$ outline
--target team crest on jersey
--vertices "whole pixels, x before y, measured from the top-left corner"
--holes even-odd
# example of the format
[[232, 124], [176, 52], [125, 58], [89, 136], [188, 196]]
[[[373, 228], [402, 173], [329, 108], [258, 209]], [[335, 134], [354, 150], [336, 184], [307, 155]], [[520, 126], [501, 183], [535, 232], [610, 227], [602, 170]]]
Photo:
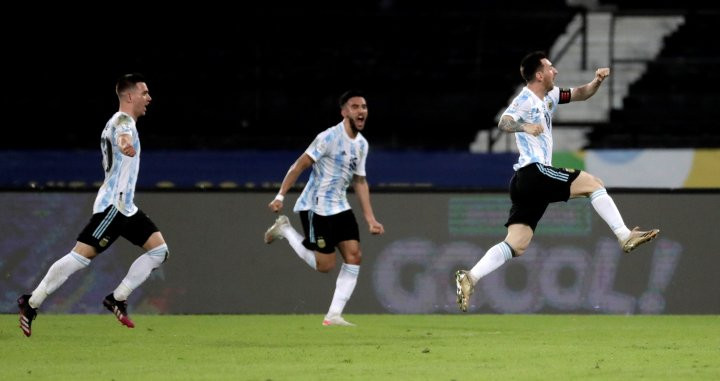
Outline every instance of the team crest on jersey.
[[576, 170], [572, 168], [562, 168], [569, 173], [574, 173]]
[[352, 157], [350, 161], [349, 168], [351, 171], [355, 171], [355, 170], [357, 166], [357, 162], [358, 158], [356, 157]]
[[317, 240], [317, 244], [319, 248], [325, 248], [326, 244], [324, 238], [318, 238]]
[[106, 247], [108, 244], [109, 240], [106, 236], [99, 241], [99, 246], [102, 247]]
[[554, 101], [553, 103], [552, 99], [548, 99], [547, 104], [547, 106], [548, 110], [552, 110], [554, 106]]

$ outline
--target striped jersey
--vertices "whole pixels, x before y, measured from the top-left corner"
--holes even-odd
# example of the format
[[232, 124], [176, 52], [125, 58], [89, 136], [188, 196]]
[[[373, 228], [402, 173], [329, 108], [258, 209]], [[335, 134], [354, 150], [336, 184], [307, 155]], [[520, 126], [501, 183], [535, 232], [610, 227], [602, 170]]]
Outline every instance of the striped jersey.
[[343, 121], [317, 135], [305, 152], [314, 162], [309, 179], [294, 208], [295, 212], [310, 210], [317, 214], [324, 216], [334, 215], [351, 208], [348, 202], [346, 191], [351, 182], [354, 175], [365, 176], [365, 165], [369, 147], [367, 140], [359, 132], [354, 139], [350, 138], [345, 131]]
[[[541, 124], [545, 130], [537, 137], [525, 132], [515, 132], [515, 138], [520, 156], [518, 162], [513, 167], [515, 171], [531, 163], [540, 163], [545, 165], [552, 166], [552, 151], [553, 147], [552, 130], [552, 117], [555, 112], [560, 101], [561, 89], [555, 86], [542, 100], [525, 86], [502, 115], [510, 115], [516, 122], [525, 123]], [[563, 89], [564, 97], [562, 104], [569, 102], [569, 90]]]
[[[101, 135], [101, 149], [103, 156], [103, 166], [105, 173], [105, 179], [97, 194], [94, 205], [93, 213], [99, 213], [105, 210], [108, 206], [113, 205], [125, 216], [132, 216], [139, 210], [133, 202], [136, 182], [138, 176], [140, 159], [140, 143], [135, 121], [130, 115], [123, 112], [116, 112], [107, 123]], [[134, 158], [122, 154], [118, 143], [119, 136], [125, 134], [130, 135], [132, 144], [136, 152]]]

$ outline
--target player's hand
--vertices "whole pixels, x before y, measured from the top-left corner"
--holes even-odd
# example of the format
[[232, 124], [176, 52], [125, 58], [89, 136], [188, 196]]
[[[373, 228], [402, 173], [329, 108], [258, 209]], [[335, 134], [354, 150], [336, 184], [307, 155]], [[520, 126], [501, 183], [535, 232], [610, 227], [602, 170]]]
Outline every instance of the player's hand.
[[121, 152], [125, 155], [130, 157], [134, 157], [136, 154], [136, 152], [133, 146], [129, 144], [121, 148]]
[[132, 137], [128, 134], [123, 134], [118, 137], [117, 142], [121, 152], [123, 154], [130, 157], [135, 157], [136, 152], [132, 144]]
[[376, 221], [373, 221], [369, 223], [369, 232], [374, 235], [377, 235], [384, 234], [384, 226], [380, 223]]
[[534, 136], [539, 136], [544, 130], [543, 126], [539, 124], [524, 124], [523, 126], [524, 132], [528, 133]]
[[276, 213], [280, 211], [283, 207], [283, 202], [277, 199], [275, 199], [267, 205], [272, 212]]
[[596, 70], [595, 76], [596, 80], [597, 80], [601, 83], [604, 79], [610, 75], [610, 69], [608, 68], [600, 68]]

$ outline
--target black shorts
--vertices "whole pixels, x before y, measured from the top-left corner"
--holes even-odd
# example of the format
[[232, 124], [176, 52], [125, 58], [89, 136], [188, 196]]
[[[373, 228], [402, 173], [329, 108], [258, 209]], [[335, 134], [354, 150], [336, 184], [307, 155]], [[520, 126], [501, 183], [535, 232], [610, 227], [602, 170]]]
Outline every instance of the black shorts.
[[93, 215], [88, 223], [78, 236], [77, 241], [93, 246], [99, 254], [107, 249], [118, 237], [122, 236], [135, 245], [142, 247], [151, 235], [159, 230], [156, 226], [145, 213], [139, 210], [132, 216], [128, 217], [119, 212], [116, 207], [111, 205], [104, 211]]
[[571, 183], [578, 177], [581, 171], [573, 169], [551, 167], [536, 163], [532, 163], [516, 171], [510, 182], [510, 194], [512, 205], [506, 227], [517, 223], [528, 224], [534, 231], [549, 204], [554, 202], [565, 201], [569, 200]]
[[347, 210], [338, 214], [329, 216], [318, 215], [311, 211], [300, 211], [300, 216], [303, 228], [305, 238], [302, 244], [308, 249], [322, 253], [331, 254], [335, 252], [335, 248], [339, 242], [351, 240], [359, 241], [359, 229], [352, 210]]

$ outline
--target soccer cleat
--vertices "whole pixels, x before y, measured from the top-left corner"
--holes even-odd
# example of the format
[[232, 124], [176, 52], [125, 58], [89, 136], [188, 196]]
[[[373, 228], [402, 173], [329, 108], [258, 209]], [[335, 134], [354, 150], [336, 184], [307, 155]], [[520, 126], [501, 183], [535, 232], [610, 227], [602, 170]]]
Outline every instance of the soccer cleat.
[[111, 293], [105, 297], [102, 304], [110, 311], [114, 314], [119, 322], [129, 328], [134, 328], [135, 326], [133, 321], [129, 317], [127, 313], [127, 301], [117, 301], [114, 297], [113, 293]]
[[17, 300], [19, 311], [19, 317], [20, 327], [27, 338], [31, 336], [31, 329], [32, 321], [36, 318], [37, 314], [37, 309], [33, 308], [29, 305], [29, 300], [31, 295], [25, 294], [20, 296]]
[[456, 287], [457, 303], [459, 307], [462, 312], [467, 312], [469, 300], [474, 290], [474, 286], [470, 278], [469, 272], [465, 270], [459, 270], [455, 272]]
[[635, 227], [631, 232], [629, 237], [625, 240], [621, 242], [622, 250], [626, 253], [630, 252], [642, 244], [647, 242], [657, 237], [660, 230], [658, 229], [652, 229], [648, 231], [640, 231], [639, 227]]
[[285, 226], [289, 226], [290, 223], [288, 217], [284, 215], [280, 215], [276, 220], [274, 224], [265, 232], [264, 237], [264, 243], [268, 244], [272, 243], [276, 239], [282, 239], [284, 238], [281, 233], [281, 229]]
[[356, 326], [356, 325], [345, 320], [340, 316], [339, 315], [337, 316], [326, 316], [323, 321], [322, 324], [324, 326]]

